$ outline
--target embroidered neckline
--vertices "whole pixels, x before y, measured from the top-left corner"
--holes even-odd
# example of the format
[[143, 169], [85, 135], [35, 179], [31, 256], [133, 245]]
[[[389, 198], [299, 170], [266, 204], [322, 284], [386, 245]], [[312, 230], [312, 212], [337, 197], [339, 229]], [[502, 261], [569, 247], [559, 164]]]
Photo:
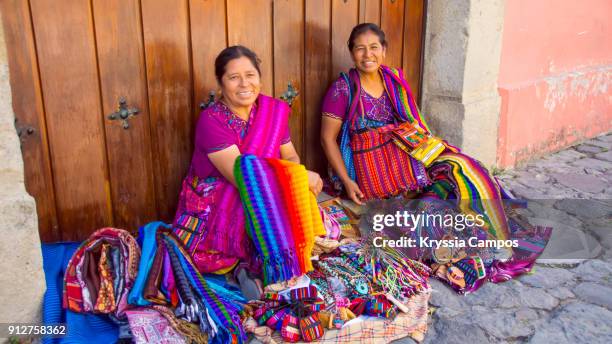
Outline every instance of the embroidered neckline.
[[254, 103], [250, 113], [248, 121], [246, 121], [237, 115], [225, 104], [219, 101], [215, 101], [213, 111], [215, 113], [221, 114], [224, 116], [225, 122], [229, 128], [237, 132], [241, 138], [245, 135], [249, 127], [252, 123], [255, 117], [257, 107], [257, 103]]

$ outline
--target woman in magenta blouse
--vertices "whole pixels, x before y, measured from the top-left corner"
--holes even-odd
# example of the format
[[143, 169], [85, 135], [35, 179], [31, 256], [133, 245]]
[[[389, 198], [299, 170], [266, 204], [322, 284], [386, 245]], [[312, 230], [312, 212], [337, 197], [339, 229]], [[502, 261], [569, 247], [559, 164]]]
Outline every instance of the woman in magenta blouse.
[[[244, 212], [233, 174], [234, 162], [240, 154], [254, 154], [260, 157], [279, 158], [299, 163], [300, 159], [291, 141], [288, 123], [290, 108], [286, 103], [260, 93], [261, 79], [259, 60], [251, 50], [242, 46], [233, 46], [224, 49], [215, 60], [215, 73], [222, 96], [202, 112], [197, 124], [195, 136], [195, 145], [190, 169], [184, 181], [174, 222], [174, 231], [184, 242], [201, 272], [223, 274], [233, 270], [238, 280], [252, 285], [244, 292], [248, 298], [259, 298], [258, 294], [253, 291], [252, 283], [259, 274], [260, 264], [257, 260], [253, 245], [246, 232]], [[322, 182], [318, 174], [309, 171], [309, 187], [316, 194], [321, 190]]]

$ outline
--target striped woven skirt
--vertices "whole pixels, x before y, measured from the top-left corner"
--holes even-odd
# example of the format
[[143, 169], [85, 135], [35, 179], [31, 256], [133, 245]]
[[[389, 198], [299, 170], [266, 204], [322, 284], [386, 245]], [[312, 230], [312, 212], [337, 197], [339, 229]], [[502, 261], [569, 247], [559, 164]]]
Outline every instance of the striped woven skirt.
[[396, 124], [392, 124], [375, 129], [361, 129], [354, 132], [351, 138], [351, 145], [356, 173], [356, 181], [364, 195], [366, 200], [388, 198], [399, 194], [403, 192], [417, 190], [427, 186], [431, 183], [425, 169], [424, 165], [410, 156], [396, 145], [389, 134], [390, 130], [394, 128]]

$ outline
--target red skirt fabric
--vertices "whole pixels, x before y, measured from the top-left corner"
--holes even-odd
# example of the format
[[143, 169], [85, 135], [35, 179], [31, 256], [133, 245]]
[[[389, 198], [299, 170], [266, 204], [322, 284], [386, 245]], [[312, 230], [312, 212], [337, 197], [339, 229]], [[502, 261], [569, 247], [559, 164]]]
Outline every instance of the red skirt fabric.
[[366, 200], [386, 198], [394, 196], [406, 191], [418, 190], [431, 184], [430, 180], [422, 163], [413, 158], [395, 144], [390, 134], [395, 124], [373, 129], [364, 129], [356, 131], [351, 138], [351, 145], [356, 173], [356, 181], [364, 195]]

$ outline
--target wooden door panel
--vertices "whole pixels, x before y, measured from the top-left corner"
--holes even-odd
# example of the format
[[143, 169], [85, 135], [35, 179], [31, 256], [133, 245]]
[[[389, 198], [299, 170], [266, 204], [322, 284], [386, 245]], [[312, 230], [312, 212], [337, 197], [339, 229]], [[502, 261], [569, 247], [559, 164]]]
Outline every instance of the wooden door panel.
[[161, 220], [169, 221], [173, 219], [181, 184], [190, 163], [193, 141], [193, 95], [191, 71], [188, 8], [187, 0], [143, 0], [141, 4], [145, 51], [152, 146], [154, 164], [158, 211]]
[[273, 40], [272, 17], [272, 1], [268, 0], [251, 0], [246, 7], [243, 0], [227, 0], [227, 23], [228, 45], [243, 45], [254, 51], [261, 60], [262, 81], [263, 85], [262, 90], [265, 95], [272, 95], [274, 90], [273, 63], [273, 53], [272, 44]]
[[216, 93], [219, 88], [215, 77], [214, 62], [216, 57], [227, 45], [227, 35], [225, 27], [226, 17], [225, 0], [190, 0], [190, 15], [191, 35], [195, 104], [194, 103], [195, 118], [197, 118], [200, 112], [200, 103], [208, 101], [209, 95], [211, 91]]
[[101, 111], [94, 37], [90, 3], [82, 1], [33, 0], [31, 6], [44, 100], [58, 213], [58, 218], [63, 240], [72, 240], [81, 239], [96, 229], [113, 224], [104, 138], [103, 115]]
[[[61, 240], [61, 234], [58, 226], [55, 202], [55, 194], [47, 139], [47, 134], [39, 74], [29, 6], [28, 2], [19, 0], [0, 1], [0, 10], [3, 16], [3, 23], [6, 41], [12, 91], [13, 95], [12, 102], [16, 120], [16, 126], [22, 130], [21, 141], [21, 147], [23, 155], [26, 189], [36, 200], [36, 204], [41, 240], [48, 241]], [[28, 133], [28, 127], [33, 130]]]
[[380, 25], [381, 13], [381, 1], [385, 0], [360, 0], [359, 21], [360, 23], [364, 23], [368, 22]]
[[404, 16], [404, 0], [397, 0], [393, 1], [382, 1], [381, 18], [381, 28], [385, 33], [386, 39], [388, 43], [386, 54], [385, 63], [389, 66], [397, 68], [400, 68], [402, 64], [402, 59]]
[[[152, 158], [143, 45], [139, 0], [94, 0], [93, 5], [103, 110], [105, 119], [106, 146], [109, 166], [111, 192], [115, 223], [117, 227], [133, 230], [146, 223], [157, 218]], [[139, 109], [138, 115], [129, 119], [129, 129], [123, 129], [122, 121], [108, 119], [108, 115], [118, 110], [119, 101], [123, 96], [129, 108], [135, 107]]]
[[420, 103], [422, 62], [422, 49], [424, 37], [424, 28], [425, 8], [426, 0], [405, 0], [404, 40], [403, 59], [403, 68], [405, 76], [411, 87], [416, 100]]
[[[389, 45], [386, 64], [403, 68], [415, 95], [419, 97], [425, 0], [256, 0], [247, 2], [238, 0], [5, 0], [0, 2], [7, 43], [17, 127], [31, 127], [33, 131], [22, 139], [27, 189], [36, 199], [42, 241], [82, 240], [99, 227], [110, 225], [131, 229], [155, 219], [171, 222], [183, 179], [190, 164], [195, 123], [200, 112], [199, 104], [208, 99], [209, 92], [219, 89], [214, 74], [214, 58], [228, 45], [242, 44], [254, 50], [262, 60], [263, 93], [280, 97], [290, 81], [300, 92], [293, 105], [290, 123], [293, 142], [307, 168], [325, 172], [327, 163], [320, 145], [321, 101], [331, 82], [353, 65], [346, 43], [353, 26], [361, 22], [379, 23], [386, 32]], [[123, 129], [120, 122], [107, 119], [108, 115], [117, 110], [119, 97], [125, 97], [129, 107], [137, 107], [141, 113], [129, 120], [130, 129]]]
[[331, 11], [332, 21], [332, 35], [331, 39], [332, 61], [332, 75], [337, 76], [341, 71], [346, 71], [353, 66], [353, 63], [347, 45], [348, 38], [353, 27], [358, 24], [358, 18], [359, 0], [332, 0], [332, 7]]
[[303, 1], [295, 0], [276, 0], [274, 4], [274, 57], [274, 97], [280, 97], [282, 93], [286, 91], [290, 82], [300, 93], [294, 100], [292, 104], [292, 112], [289, 120], [292, 142], [296, 149], [302, 160], [304, 160], [306, 153], [304, 149], [303, 138], [304, 117], [303, 112], [303, 99], [304, 95], [302, 75], [303, 66], [304, 22], [304, 5]]
[[331, 31], [331, 0], [306, 0], [305, 5], [305, 38], [304, 61], [304, 90], [302, 95], [305, 103], [304, 140], [307, 153], [305, 162], [308, 167], [321, 173], [325, 173], [327, 164], [320, 144], [321, 102], [326, 90], [330, 83], [331, 59], [331, 50], [329, 42]]

